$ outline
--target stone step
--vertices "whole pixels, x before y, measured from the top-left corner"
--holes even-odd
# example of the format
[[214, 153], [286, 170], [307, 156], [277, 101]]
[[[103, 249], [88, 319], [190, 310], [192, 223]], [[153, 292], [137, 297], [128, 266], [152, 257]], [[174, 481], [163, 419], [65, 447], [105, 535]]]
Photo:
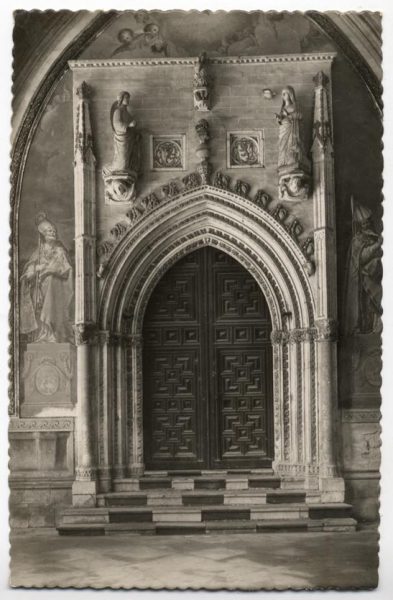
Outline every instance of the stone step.
[[306, 492], [297, 492], [293, 490], [278, 490], [280, 491], [270, 492], [266, 495], [266, 502], [272, 504], [283, 504], [294, 503], [305, 502], [306, 498]]
[[198, 522], [171, 521], [155, 523], [111, 523], [104, 525], [98, 525], [93, 523], [82, 525], [62, 525], [57, 528], [60, 535], [78, 536], [119, 535], [183, 535], [206, 534], [245, 533], [281, 533], [323, 531], [340, 532], [355, 531], [357, 522], [352, 518], [312, 520], [306, 519], [287, 519], [255, 520], [251, 521], [243, 520], [217, 520]]
[[161, 489], [192, 490], [212, 490], [265, 489], [276, 489], [280, 488], [281, 482], [280, 478], [270, 474], [247, 472], [248, 473], [238, 472], [211, 473], [204, 475], [198, 474], [192, 474], [192, 472], [182, 471], [183, 475], [175, 474], [158, 476], [151, 474], [139, 478], [119, 479], [114, 481], [114, 492], [141, 492]]
[[266, 493], [262, 489], [256, 488], [257, 489], [235, 490], [208, 490], [198, 491], [194, 490], [190, 491], [174, 490], [150, 490], [143, 494], [139, 492], [115, 492], [104, 494], [98, 496], [98, 502], [100, 507], [112, 507], [151, 506], [172, 506], [214, 504], [245, 504], [266, 503]]
[[336, 503], [314, 504], [308, 503], [309, 513], [310, 519], [324, 519], [331, 518], [335, 519], [340, 518], [350, 517], [351, 515], [352, 506], [350, 504], [342, 503]]

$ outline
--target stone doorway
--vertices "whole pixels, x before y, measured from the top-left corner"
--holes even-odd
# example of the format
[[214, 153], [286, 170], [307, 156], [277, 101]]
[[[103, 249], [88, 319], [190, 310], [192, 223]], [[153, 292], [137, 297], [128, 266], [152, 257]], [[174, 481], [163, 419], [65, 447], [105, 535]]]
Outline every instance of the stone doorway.
[[146, 469], [155, 470], [270, 468], [273, 458], [273, 406], [271, 322], [268, 306], [258, 284], [246, 269], [226, 253], [208, 246], [191, 253], [176, 263], [159, 281], [149, 301], [143, 327], [144, 452]]

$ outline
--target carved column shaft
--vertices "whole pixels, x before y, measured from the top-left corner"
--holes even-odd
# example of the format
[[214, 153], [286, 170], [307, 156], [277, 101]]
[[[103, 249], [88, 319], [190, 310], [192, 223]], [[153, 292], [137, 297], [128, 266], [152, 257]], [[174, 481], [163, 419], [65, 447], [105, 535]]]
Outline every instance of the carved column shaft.
[[125, 475], [125, 403], [126, 377], [126, 361], [124, 344], [121, 338], [117, 338], [114, 350], [116, 355], [116, 399], [114, 415], [114, 430], [115, 436], [114, 459], [114, 474], [116, 478], [123, 478]]
[[131, 336], [129, 351], [129, 357], [128, 359], [131, 363], [131, 380], [129, 388], [129, 392], [132, 396], [129, 400], [129, 409], [131, 412], [131, 421], [129, 447], [128, 469], [131, 476], [139, 476], [144, 473], [143, 450], [143, 417], [142, 394], [142, 337], [139, 333]]
[[98, 420], [99, 424], [98, 457], [98, 470], [100, 486], [100, 492], [106, 492], [111, 490], [111, 477], [113, 457], [112, 445], [113, 429], [113, 418], [112, 414], [113, 400], [114, 378], [112, 337], [110, 333], [106, 331], [100, 331], [99, 338], [98, 374], [98, 397], [99, 411]]
[[[77, 454], [76, 481], [73, 487], [73, 504], [95, 504], [95, 471], [94, 467], [92, 410], [91, 403], [95, 396], [90, 386], [94, 384], [93, 355], [91, 346], [93, 342], [96, 316], [95, 263], [95, 159], [92, 146], [92, 136], [89, 112], [89, 102], [90, 90], [84, 81], [77, 89], [78, 100], [76, 105], [74, 137], [74, 185], [75, 221], [75, 319], [77, 350], [77, 400], [78, 414], [76, 424], [76, 440]], [[91, 482], [91, 485], [75, 485], [83, 482]]]

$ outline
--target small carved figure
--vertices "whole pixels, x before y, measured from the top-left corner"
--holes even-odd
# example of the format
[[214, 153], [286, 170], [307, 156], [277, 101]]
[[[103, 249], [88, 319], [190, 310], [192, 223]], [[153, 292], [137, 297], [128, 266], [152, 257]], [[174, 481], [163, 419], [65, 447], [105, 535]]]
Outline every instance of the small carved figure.
[[44, 212], [37, 214], [36, 221], [38, 233], [38, 247], [33, 253], [24, 268], [21, 278], [21, 296], [20, 331], [24, 334], [29, 334], [29, 342], [66, 342], [73, 341], [73, 334], [71, 325], [72, 319], [71, 311], [73, 302], [73, 270], [68, 253], [62, 243], [58, 240], [56, 227], [47, 218]]
[[356, 333], [366, 334], [380, 331], [382, 310], [381, 302], [382, 296], [381, 282], [382, 278], [382, 237], [374, 230], [371, 211], [366, 207], [356, 203], [351, 198], [353, 225], [353, 235], [348, 254], [344, 318], [344, 334], [349, 335]]
[[209, 91], [209, 79], [206, 66], [207, 62], [206, 53], [201, 53], [195, 66], [194, 79], [194, 109], [202, 111], [207, 111], [210, 109], [209, 102], [210, 98]]
[[282, 104], [280, 112], [276, 117], [279, 127], [278, 169], [280, 177], [280, 199], [287, 199], [295, 198], [300, 199], [308, 196], [309, 191], [308, 176], [310, 169], [310, 163], [306, 155], [304, 148], [302, 126], [302, 115], [297, 105], [296, 96], [293, 87], [287, 86], [282, 91]]

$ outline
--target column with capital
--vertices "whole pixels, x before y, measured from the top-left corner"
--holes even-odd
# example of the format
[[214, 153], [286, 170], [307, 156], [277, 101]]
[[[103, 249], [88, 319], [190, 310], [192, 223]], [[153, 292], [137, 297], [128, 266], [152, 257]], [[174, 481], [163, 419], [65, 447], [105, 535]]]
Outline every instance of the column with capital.
[[95, 279], [96, 267], [95, 259], [96, 249], [95, 172], [96, 162], [93, 151], [93, 140], [90, 120], [89, 101], [92, 89], [84, 81], [76, 89], [77, 100], [74, 105], [74, 178], [75, 228], [75, 337], [77, 348], [77, 407], [76, 430], [76, 476], [72, 489], [73, 505], [78, 506], [96, 505], [96, 459], [93, 447], [95, 436], [92, 416], [93, 410], [94, 382], [93, 348], [96, 336], [96, 283]]
[[312, 154], [313, 162], [314, 239], [316, 270], [316, 315], [317, 339], [316, 343], [317, 353], [317, 391], [319, 411], [319, 445], [318, 452], [319, 474], [319, 486], [322, 502], [338, 502], [344, 500], [344, 481], [338, 474], [335, 447], [335, 425], [337, 410], [337, 346], [336, 336], [337, 314], [337, 284], [334, 165], [332, 134], [332, 123], [330, 101], [330, 86], [329, 77], [321, 71], [314, 77], [315, 91]]

